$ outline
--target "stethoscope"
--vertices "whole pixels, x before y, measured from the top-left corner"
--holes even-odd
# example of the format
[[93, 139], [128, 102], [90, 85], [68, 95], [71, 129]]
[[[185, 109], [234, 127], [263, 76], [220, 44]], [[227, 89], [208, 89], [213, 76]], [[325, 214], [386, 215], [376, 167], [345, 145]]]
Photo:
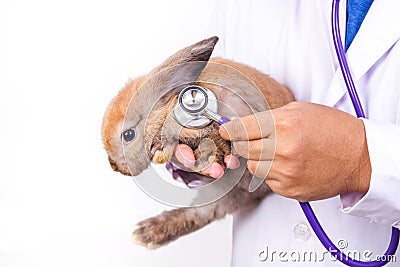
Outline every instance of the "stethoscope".
[[[214, 121], [221, 125], [229, 121], [229, 119], [218, 114], [218, 105], [216, 97], [213, 92], [204, 87], [196, 85], [192, 85], [183, 89], [178, 96], [178, 102], [174, 109], [174, 115], [177, 122], [183, 126], [189, 128], [202, 128]], [[366, 262], [361, 261], [350, 258], [349, 255], [344, 254], [328, 237], [320, 224], [308, 202], [299, 202], [302, 209], [305, 215], [316, 235], [327, 250], [337, 259], [348, 266], [363, 267], [369, 267], [382, 266], [388, 263], [397, 250], [400, 234], [400, 230], [392, 226], [392, 236], [387, 251], [381, 256], [379, 260]], [[355, 87], [350, 70], [348, 66], [340, 35], [339, 22], [339, 0], [333, 0], [332, 5], [332, 14], [331, 18], [333, 39], [335, 48], [339, 63], [347, 89], [356, 113], [357, 117], [362, 118], [366, 117]]]
[[222, 116], [217, 113], [218, 109], [218, 104], [217, 99], [214, 93], [210, 90], [204, 87], [196, 85], [192, 85], [183, 89], [180, 93], [178, 97], [178, 102], [173, 111], [176, 121], [183, 126], [189, 128], [202, 128], [208, 125], [213, 121], [215, 121], [221, 125], [226, 122], [230, 121], [227, 117]]

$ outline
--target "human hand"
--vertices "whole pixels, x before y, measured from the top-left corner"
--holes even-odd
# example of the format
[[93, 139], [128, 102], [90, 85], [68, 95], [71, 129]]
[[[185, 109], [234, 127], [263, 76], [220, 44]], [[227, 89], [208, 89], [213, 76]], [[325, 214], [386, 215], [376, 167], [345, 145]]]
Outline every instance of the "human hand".
[[325, 106], [309, 103], [294, 102], [277, 109], [258, 113], [233, 120], [221, 126], [220, 133], [224, 139], [231, 140], [237, 153], [241, 156], [249, 159], [247, 165], [249, 171], [259, 178], [266, 178], [266, 182], [275, 193], [301, 201], [307, 201], [324, 199], [349, 192], [357, 192], [366, 193], [369, 188], [371, 169], [364, 126], [362, 121], [342, 111]]
[[[178, 144], [175, 149], [174, 154], [178, 161], [180, 161], [184, 166], [188, 168], [192, 168], [195, 164], [195, 157], [193, 151], [191, 147], [185, 144]], [[214, 162], [206, 168], [199, 173], [210, 176], [214, 178], [220, 178], [224, 174], [224, 170], [222, 166], [218, 163]], [[227, 168], [234, 169], [239, 166], [239, 161], [237, 157], [233, 155], [228, 155], [224, 157], [224, 162]]]

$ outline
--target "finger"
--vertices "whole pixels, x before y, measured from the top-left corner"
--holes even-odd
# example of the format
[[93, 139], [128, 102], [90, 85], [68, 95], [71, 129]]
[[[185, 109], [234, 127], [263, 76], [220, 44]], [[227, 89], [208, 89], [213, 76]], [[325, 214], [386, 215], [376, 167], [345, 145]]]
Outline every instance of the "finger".
[[238, 157], [234, 155], [230, 154], [228, 155], [226, 155], [224, 159], [224, 162], [227, 168], [231, 169], [235, 169], [239, 167], [240, 163]]
[[195, 158], [192, 148], [185, 144], [178, 144], [175, 148], [174, 153], [175, 157], [179, 160], [178, 161], [182, 163], [185, 167], [190, 168], [194, 167], [195, 163]]
[[205, 169], [199, 172], [201, 173], [201, 174], [213, 177], [214, 178], [219, 178], [223, 176], [224, 172], [224, 170], [222, 166], [218, 163], [216, 162], [214, 162]]
[[236, 141], [232, 143], [235, 149], [236, 153], [245, 158], [252, 160], [257, 160], [262, 161], [269, 160], [273, 160], [275, 152], [275, 139], [270, 139], [265, 138], [256, 140], [248, 141]]
[[248, 160], [247, 163], [247, 169], [255, 176], [259, 178], [264, 179], [267, 177], [272, 165], [272, 161], [260, 161]]
[[268, 138], [274, 134], [274, 123], [272, 115], [272, 111], [264, 111], [236, 119], [235, 119], [220, 126], [219, 132], [222, 138], [226, 140], [253, 140], [263, 138]]

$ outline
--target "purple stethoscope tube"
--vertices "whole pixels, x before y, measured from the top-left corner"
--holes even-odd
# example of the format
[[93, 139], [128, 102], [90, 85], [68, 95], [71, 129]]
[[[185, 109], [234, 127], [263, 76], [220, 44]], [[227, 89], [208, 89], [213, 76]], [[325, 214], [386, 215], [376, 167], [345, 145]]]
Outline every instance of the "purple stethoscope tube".
[[[309, 203], [307, 202], [299, 202], [302, 209], [306, 217], [318, 238], [327, 250], [337, 259], [348, 266], [359, 267], [368, 267], [383, 266], [388, 263], [396, 251], [399, 243], [400, 230], [392, 226], [392, 236], [388, 248], [383, 256], [379, 260], [366, 262], [356, 260], [351, 258], [340, 251], [329, 238], [321, 226]], [[366, 118], [349, 69], [341, 40], [339, 25], [339, 0], [333, 0], [332, 5], [332, 15], [331, 19], [332, 23], [332, 31], [333, 39], [339, 63], [347, 89], [358, 118]]]
[[221, 125], [225, 123], [231, 121], [229, 119], [223, 116], [221, 116], [221, 118], [217, 121], [219, 125]]
[[[388, 247], [385, 253], [378, 260], [365, 262], [353, 259], [346, 255], [332, 242], [324, 231], [310, 205], [308, 202], [299, 202], [300, 205], [308, 221], [322, 244], [331, 254], [334, 257], [346, 265], [356, 267], [372, 267], [383, 266], [391, 260], [397, 249], [399, 242], [400, 230], [392, 226], [392, 236]], [[209, 95], [216, 101], [215, 96], [206, 89], [199, 86], [191, 86], [182, 91], [179, 97], [180, 101], [179, 109], [174, 110], [176, 120], [186, 127], [191, 127], [189, 123], [196, 123], [196, 120], [185, 120], [184, 114], [192, 114], [195, 119], [205, 117], [216, 122], [220, 125], [230, 121], [229, 119], [216, 113], [216, 108], [213, 110], [207, 108], [208, 100]], [[367, 118], [363, 109], [348, 66], [340, 35], [339, 24], [339, 4], [340, 0], [332, 0], [332, 13], [331, 17], [332, 29], [332, 35], [337, 56], [344, 80], [356, 114], [358, 118]], [[184, 97], [185, 90], [195, 91], [197, 94], [189, 94], [189, 101], [181, 102]], [[208, 119], [203, 122], [209, 124]], [[197, 127], [203, 125], [194, 125]]]
[[[299, 202], [300, 205], [307, 219], [314, 231], [316, 235], [325, 248], [331, 253], [331, 255], [346, 265], [356, 267], [374, 267], [386, 265], [393, 257], [391, 256], [395, 254], [399, 243], [400, 230], [392, 226], [392, 233], [389, 245], [384, 255], [379, 258], [379, 260], [365, 262], [354, 259], [343, 253], [329, 238], [323, 229], [311, 207], [310, 202]], [[358, 118], [366, 118], [365, 114], [356, 90], [345, 55], [339, 29], [339, 0], [333, 0], [332, 5], [332, 31], [333, 39], [339, 63], [347, 89]], [[220, 125], [230, 120], [222, 116], [218, 122]]]

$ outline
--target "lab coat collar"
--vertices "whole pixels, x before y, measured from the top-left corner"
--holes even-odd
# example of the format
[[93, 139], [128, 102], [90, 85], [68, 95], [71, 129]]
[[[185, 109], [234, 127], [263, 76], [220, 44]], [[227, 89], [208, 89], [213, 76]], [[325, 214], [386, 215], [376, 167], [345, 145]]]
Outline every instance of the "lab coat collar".
[[[399, 0], [376, 0], [373, 3], [352, 43], [349, 48], [346, 55], [353, 79], [357, 87], [357, 81], [361, 79], [368, 71], [400, 38], [400, 27], [396, 27], [400, 24], [400, 16], [397, 14], [400, 6]], [[336, 70], [326, 96], [321, 99], [320, 103], [330, 106], [335, 106], [347, 91], [343, 78], [341, 70], [337, 63]], [[342, 41], [344, 44], [346, 13], [346, 1], [340, 2], [340, 26]], [[335, 58], [334, 46], [332, 41], [331, 48]]]
[[358, 32], [348, 50], [347, 54], [347, 58], [355, 81], [359, 80], [400, 38], [400, 17], [398, 13], [400, 5], [399, 0], [375, 0], [371, 6]]

